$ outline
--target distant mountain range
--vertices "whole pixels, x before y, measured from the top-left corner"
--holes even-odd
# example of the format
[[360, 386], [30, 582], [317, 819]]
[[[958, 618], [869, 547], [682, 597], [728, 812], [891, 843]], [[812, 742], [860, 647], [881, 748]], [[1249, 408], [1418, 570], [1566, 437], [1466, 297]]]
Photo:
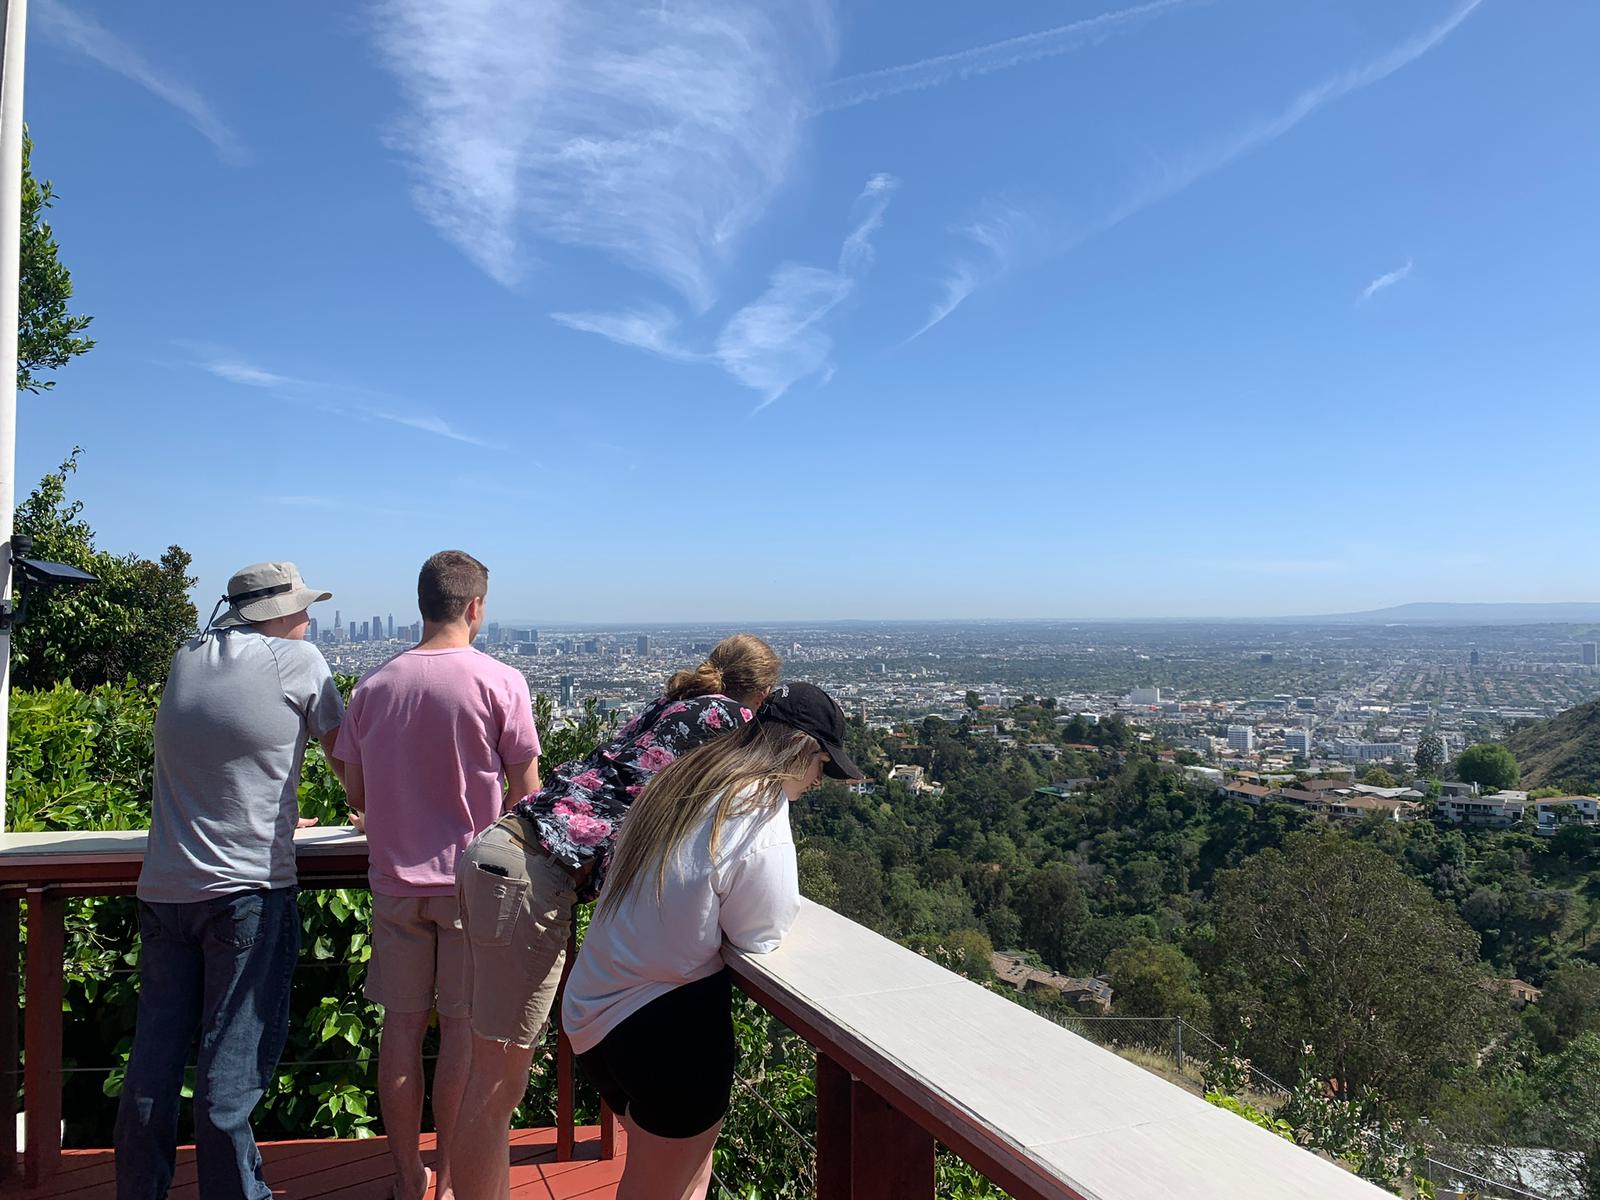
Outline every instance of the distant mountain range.
[[1310, 621], [1356, 624], [1441, 624], [1464, 625], [1563, 624], [1600, 623], [1600, 603], [1412, 603], [1369, 611], [1302, 618]]

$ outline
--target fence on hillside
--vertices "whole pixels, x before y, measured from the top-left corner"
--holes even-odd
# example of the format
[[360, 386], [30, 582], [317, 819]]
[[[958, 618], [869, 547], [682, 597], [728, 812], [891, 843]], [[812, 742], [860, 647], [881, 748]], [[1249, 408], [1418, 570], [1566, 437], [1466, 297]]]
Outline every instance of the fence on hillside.
[[[1495, 1146], [1469, 1146], [1440, 1141], [1428, 1149], [1425, 1176], [1436, 1186], [1438, 1197], [1470, 1196], [1484, 1200], [1574, 1200], [1583, 1193], [1566, 1187], [1571, 1155], [1561, 1151]], [[1179, 1084], [1200, 1091], [1211, 1062], [1234, 1053], [1182, 1017], [1093, 1016], [1055, 1011], [1043, 1014], [1064, 1027]], [[1246, 1089], [1258, 1106], [1272, 1108], [1289, 1097], [1290, 1089], [1244, 1060], [1239, 1061], [1249, 1080]]]

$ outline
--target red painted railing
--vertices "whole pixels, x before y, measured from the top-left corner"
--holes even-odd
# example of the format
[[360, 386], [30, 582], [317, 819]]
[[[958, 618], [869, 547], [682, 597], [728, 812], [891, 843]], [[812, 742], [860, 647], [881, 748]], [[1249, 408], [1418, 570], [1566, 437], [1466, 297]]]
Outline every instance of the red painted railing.
[[[36, 1186], [56, 1171], [61, 1157], [65, 901], [70, 897], [132, 895], [142, 863], [145, 834], [123, 833], [0, 834], [0, 1014], [23, 1014], [21, 1045], [16, 1016], [0, 1016], [0, 1180], [17, 1172], [16, 1078], [19, 1048], [22, 1062], [24, 1137], [21, 1167], [26, 1184]], [[314, 830], [297, 838], [298, 875], [302, 889], [367, 888], [366, 840], [352, 831]], [[575, 1147], [573, 1053], [564, 1033], [557, 1044], [557, 1161], [571, 1160]], [[602, 1107], [600, 1156], [614, 1158], [616, 1120]], [[25, 980], [18, 977], [19, 950], [25, 949]], [[25, 948], [18, 941], [25, 916], [27, 934]], [[575, 954], [575, 942], [569, 942], [568, 969]]]

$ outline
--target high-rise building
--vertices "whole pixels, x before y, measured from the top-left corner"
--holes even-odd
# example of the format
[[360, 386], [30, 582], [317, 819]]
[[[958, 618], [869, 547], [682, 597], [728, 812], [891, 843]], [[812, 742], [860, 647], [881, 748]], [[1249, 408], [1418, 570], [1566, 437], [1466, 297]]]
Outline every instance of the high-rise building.
[[370, 623], [364, 620], [360, 627], [360, 637], [356, 639], [364, 642], [370, 640]]
[[1153, 705], [1161, 703], [1161, 691], [1159, 687], [1149, 686], [1145, 687], [1136, 687], [1131, 690], [1129, 697], [1129, 704], [1137, 706]]
[[574, 700], [574, 677], [570, 675], [561, 675], [559, 679], [559, 703], [562, 708], [569, 708], [573, 706]]
[[375, 614], [371, 620], [370, 627], [372, 640], [376, 641], [385, 639], [384, 624], [382, 617]]
[[502, 643], [502, 632], [501, 625], [497, 622], [489, 622], [486, 627], [486, 631], [489, 643], [494, 646]]
[[649, 635], [639, 635], [637, 639], [636, 648], [637, 654], [641, 657], [649, 656], [651, 649], [651, 640]]
[[309, 619], [306, 635], [306, 640], [316, 643], [319, 639], [319, 626], [318, 621], [315, 617]]
[[1470, 665], [1475, 666], [1480, 665], [1480, 653], [1477, 649], [1473, 649], [1470, 653]]
[[342, 613], [336, 609], [333, 630], [334, 640], [337, 641], [341, 639], [343, 635]]
[[596, 655], [600, 653], [600, 645], [598, 639], [587, 639], [583, 645], [583, 653], [591, 655]]
[[1244, 725], [1230, 725], [1227, 729], [1227, 741], [1230, 748], [1247, 753], [1254, 751], [1254, 730], [1252, 726]]
[[1285, 739], [1286, 747], [1292, 753], [1308, 759], [1312, 756], [1312, 732], [1308, 729], [1290, 729], [1285, 732]]
[[390, 640], [393, 640], [395, 636], [395, 621], [392, 613], [387, 616], [387, 635]]
[[1594, 642], [1584, 642], [1582, 646], [1582, 665], [1591, 666], [1600, 665], [1600, 643]]

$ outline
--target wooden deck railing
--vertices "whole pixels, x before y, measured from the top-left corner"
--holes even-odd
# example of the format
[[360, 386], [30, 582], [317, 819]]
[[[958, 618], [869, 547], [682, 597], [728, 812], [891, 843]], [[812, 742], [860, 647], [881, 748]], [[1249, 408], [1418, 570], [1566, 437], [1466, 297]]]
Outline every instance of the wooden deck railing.
[[[36, 1186], [56, 1170], [61, 1152], [65, 900], [71, 897], [133, 894], [142, 864], [147, 835], [144, 831], [0, 834], [0, 1015], [0, 1044], [0, 1180], [16, 1170], [16, 1063], [22, 1050], [24, 1133], [22, 1167], [26, 1183]], [[367, 888], [366, 838], [346, 827], [304, 829], [295, 836], [299, 879], [302, 889]], [[575, 1141], [573, 1053], [564, 1034], [558, 1042], [556, 1136], [558, 1162], [572, 1159]], [[616, 1121], [602, 1109], [600, 1157], [614, 1157]], [[25, 991], [18, 993], [19, 930], [25, 913], [27, 930]], [[16, 1017], [20, 996], [26, 996], [19, 1048]], [[568, 968], [576, 945], [569, 943]]]
[[[782, 948], [770, 955], [725, 954], [743, 990], [817, 1050], [816, 1200], [929, 1200], [934, 1191], [936, 1143], [946, 1146], [1019, 1200], [1371, 1200], [1388, 1193], [832, 912], [808, 902]], [[27, 905], [26, 1003], [23, 1043], [27, 1179], [35, 1184], [53, 1171], [60, 1153], [64, 899], [71, 896], [131, 893], [142, 861], [144, 834], [0, 834], [0, 1012], [16, 1012], [19, 901]], [[302, 887], [365, 887], [365, 841], [350, 830], [305, 830], [296, 841]], [[16, 1021], [0, 1021], [0, 1171], [15, 1163]], [[570, 1158], [573, 1147], [573, 1063], [563, 1038], [558, 1065], [558, 1154]], [[602, 1155], [612, 1151], [612, 1122], [602, 1120]]]
[[943, 1144], [1019, 1200], [1372, 1200], [1389, 1194], [1329, 1163], [823, 907], [806, 902], [796, 927], [772, 955], [724, 954], [744, 991], [817, 1049], [817, 1200], [927, 1200], [933, 1193], [935, 1144]]

